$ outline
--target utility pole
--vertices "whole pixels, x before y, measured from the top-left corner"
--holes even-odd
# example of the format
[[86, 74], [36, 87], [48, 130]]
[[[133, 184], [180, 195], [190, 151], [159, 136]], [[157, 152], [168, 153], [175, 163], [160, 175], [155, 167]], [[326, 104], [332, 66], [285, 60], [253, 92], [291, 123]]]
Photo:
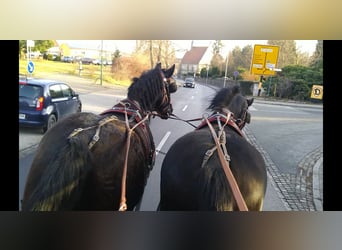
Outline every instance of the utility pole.
[[102, 86], [103, 70], [103, 40], [101, 40], [101, 50], [100, 54], [101, 58], [100, 65], [101, 63], [100, 68], [100, 85]]
[[225, 71], [224, 82], [223, 87], [227, 87], [226, 86], [227, 73], [228, 63], [229, 51], [226, 58], [226, 64]]

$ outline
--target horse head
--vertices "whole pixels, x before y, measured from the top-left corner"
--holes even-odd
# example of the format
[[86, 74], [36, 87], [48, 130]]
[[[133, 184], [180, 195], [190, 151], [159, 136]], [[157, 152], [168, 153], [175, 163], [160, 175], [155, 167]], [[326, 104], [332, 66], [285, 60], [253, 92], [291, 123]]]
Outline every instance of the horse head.
[[248, 98], [244, 97], [241, 93], [241, 88], [237, 85], [229, 88], [222, 88], [216, 95], [212, 100], [209, 108], [217, 112], [222, 112], [225, 108], [232, 112], [234, 121], [240, 129], [240, 130], [244, 127], [246, 123], [250, 123], [251, 116], [248, 110], [249, 106], [251, 106], [254, 101], [254, 98]]
[[133, 100], [140, 104], [140, 110], [144, 116], [149, 112], [159, 116], [163, 119], [168, 119], [173, 110], [171, 103], [170, 93], [175, 92], [177, 88], [175, 88], [172, 82], [172, 76], [176, 65], [174, 65], [167, 69], [161, 69], [161, 63], [158, 63], [153, 69], [143, 72], [140, 77], [134, 77], [132, 83], [128, 89], [128, 99]]
[[173, 64], [170, 68], [166, 69], [162, 69], [161, 67], [161, 63], [156, 64], [156, 69], [158, 69], [162, 78], [163, 84], [162, 96], [161, 97], [157, 102], [156, 109], [156, 111], [162, 119], [168, 119], [172, 113], [173, 111], [170, 94], [176, 92], [177, 88], [176, 82], [173, 78], [172, 76], [174, 72], [175, 68], [175, 64]]

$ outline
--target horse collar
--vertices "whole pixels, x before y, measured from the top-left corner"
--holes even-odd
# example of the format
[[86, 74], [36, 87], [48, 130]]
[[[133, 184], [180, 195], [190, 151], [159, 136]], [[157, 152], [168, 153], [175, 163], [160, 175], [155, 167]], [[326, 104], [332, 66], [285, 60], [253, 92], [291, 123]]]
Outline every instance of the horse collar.
[[[226, 117], [219, 113], [216, 113], [207, 118], [210, 123], [213, 123], [218, 122], [218, 118], [221, 122], [226, 123], [226, 121], [228, 125], [234, 129], [239, 135], [243, 137], [243, 134], [241, 130], [237, 125], [233, 119], [234, 118], [231, 118], [227, 121], [227, 117]], [[198, 130], [204, 127], [208, 126], [208, 125], [206, 121], [207, 120], [203, 120], [201, 124], [195, 129]]]
[[121, 101], [110, 109], [103, 111], [103, 112], [99, 114], [102, 115], [113, 113], [120, 113], [125, 114], [126, 112], [128, 116], [133, 118], [137, 123], [141, 121], [142, 119], [142, 111], [140, 107], [139, 103], [134, 100], [128, 99], [128, 98]]

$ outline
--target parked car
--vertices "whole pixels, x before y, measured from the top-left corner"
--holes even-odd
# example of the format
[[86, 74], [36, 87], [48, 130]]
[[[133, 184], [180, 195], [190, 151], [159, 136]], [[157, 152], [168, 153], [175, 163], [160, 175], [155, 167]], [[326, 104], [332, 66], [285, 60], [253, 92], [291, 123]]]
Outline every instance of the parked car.
[[82, 64], [93, 64], [94, 59], [92, 58], [82, 58], [81, 60]]
[[81, 112], [82, 108], [82, 103], [77, 93], [66, 83], [54, 80], [42, 79], [27, 78], [19, 77], [19, 126], [24, 127], [33, 127], [42, 129], [43, 134], [44, 133], [53, 126], [61, 119], [69, 115], [77, 112]]
[[63, 56], [62, 60], [63, 62], [72, 63], [74, 62], [74, 58], [70, 56]]
[[195, 88], [195, 82], [194, 78], [186, 78], [183, 85], [184, 87], [188, 87]]

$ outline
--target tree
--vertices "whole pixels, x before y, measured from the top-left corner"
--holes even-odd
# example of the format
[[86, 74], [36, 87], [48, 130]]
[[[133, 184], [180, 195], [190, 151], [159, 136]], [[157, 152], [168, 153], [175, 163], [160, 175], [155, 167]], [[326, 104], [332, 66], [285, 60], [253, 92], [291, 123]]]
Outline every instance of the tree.
[[[34, 40], [34, 47], [31, 48], [33, 52], [34, 51], [38, 51], [41, 53], [42, 53], [46, 52], [49, 48], [53, 47], [56, 43], [55, 41], [51, 40]], [[19, 40], [19, 47], [20, 55], [28, 53], [27, 52], [27, 40]]]
[[223, 44], [221, 40], [215, 40], [215, 41], [212, 46], [213, 51], [212, 49], [213, 55], [221, 54], [220, 53], [224, 45]]
[[322, 69], [323, 71], [323, 42], [322, 40], [318, 40], [317, 45], [316, 43], [316, 48], [314, 53], [310, 59], [310, 66], [317, 69]]
[[175, 49], [171, 45], [171, 41], [167, 40], [139, 40], [136, 47], [135, 54], [141, 54], [149, 57], [150, 63], [152, 69], [154, 67], [156, 62], [161, 62], [166, 68], [170, 65], [175, 62]]
[[269, 45], [279, 46], [279, 52], [278, 59], [277, 68], [281, 68], [287, 65], [296, 65], [297, 63], [297, 53], [296, 44], [294, 40], [268, 40], [267, 43]]

